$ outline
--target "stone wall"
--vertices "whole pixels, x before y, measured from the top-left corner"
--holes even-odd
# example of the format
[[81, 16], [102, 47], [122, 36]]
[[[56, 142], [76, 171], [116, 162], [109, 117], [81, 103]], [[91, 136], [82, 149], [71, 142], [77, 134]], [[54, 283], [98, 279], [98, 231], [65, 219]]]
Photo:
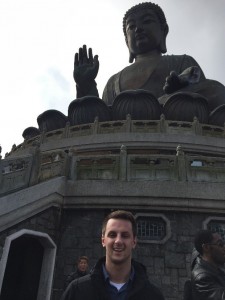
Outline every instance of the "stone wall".
[[47, 233], [53, 240], [57, 245], [59, 236], [60, 219], [61, 211], [57, 208], [53, 207], [39, 214], [20, 223], [15, 226], [11, 227], [4, 231], [0, 232], [0, 259], [1, 259], [5, 242], [6, 237], [7, 237], [21, 230], [22, 229], [27, 229], [37, 231], [44, 233]]

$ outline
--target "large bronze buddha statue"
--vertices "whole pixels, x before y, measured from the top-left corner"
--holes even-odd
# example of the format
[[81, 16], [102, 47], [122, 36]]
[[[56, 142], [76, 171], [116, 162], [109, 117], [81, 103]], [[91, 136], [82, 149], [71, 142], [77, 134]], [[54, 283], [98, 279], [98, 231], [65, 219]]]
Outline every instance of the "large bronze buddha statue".
[[[109, 79], [104, 90], [102, 98], [107, 105], [112, 105], [116, 97], [122, 92], [129, 90], [144, 90], [152, 93], [158, 100], [161, 105], [164, 105], [173, 94], [178, 92], [191, 93], [196, 93], [204, 97], [210, 113], [219, 106], [225, 105], [225, 87], [217, 81], [206, 79], [203, 72], [197, 62], [191, 56], [185, 55], [162, 55], [167, 52], [166, 45], [166, 39], [169, 29], [165, 16], [161, 8], [157, 5], [150, 2], [146, 2], [134, 6], [126, 12], [123, 21], [123, 29], [127, 46], [129, 50], [129, 59], [130, 65]], [[85, 45], [75, 54], [74, 69], [74, 77], [77, 88], [77, 99], [89, 95], [98, 96], [98, 93], [95, 81], [98, 72], [99, 64], [97, 55], [93, 57], [91, 49], [87, 50]]]

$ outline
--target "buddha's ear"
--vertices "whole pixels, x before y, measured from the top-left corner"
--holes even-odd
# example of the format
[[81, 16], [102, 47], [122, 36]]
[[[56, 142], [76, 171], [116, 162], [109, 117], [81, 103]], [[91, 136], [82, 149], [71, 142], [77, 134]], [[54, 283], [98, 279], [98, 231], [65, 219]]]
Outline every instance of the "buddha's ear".
[[126, 39], [125, 37], [126, 44], [128, 48], [129, 52], [129, 63], [133, 63], [133, 61], [135, 57], [133, 54], [133, 52], [132, 54], [129, 48], [128, 43], [127, 37]]
[[130, 52], [130, 49], [129, 52], [129, 63], [133, 63], [133, 61], [135, 57], [133, 54], [133, 53]]
[[160, 44], [160, 49], [161, 53], [166, 53], [167, 51], [166, 43], [166, 39], [169, 29], [167, 23], [166, 25], [165, 23], [164, 28], [162, 28], [162, 34]]

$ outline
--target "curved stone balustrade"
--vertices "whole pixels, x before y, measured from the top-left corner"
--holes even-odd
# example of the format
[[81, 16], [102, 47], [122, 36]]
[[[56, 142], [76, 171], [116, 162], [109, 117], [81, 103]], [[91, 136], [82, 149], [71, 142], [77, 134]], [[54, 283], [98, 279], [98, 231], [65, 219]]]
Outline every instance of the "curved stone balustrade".
[[[97, 118], [93, 123], [72, 126], [67, 122], [64, 128], [59, 129], [47, 132], [43, 132], [39, 135], [29, 139], [27, 139], [21, 144], [13, 148], [11, 152], [7, 155], [11, 156], [19, 154], [19, 152], [34, 146], [38, 146], [42, 144], [59, 142], [63, 148], [65, 143], [72, 146], [73, 139], [70, 144], [70, 139], [75, 138], [86, 137], [95, 135], [131, 133], [150, 134], [156, 134], [165, 133], [169, 136], [174, 134], [182, 136], [186, 136], [209, 137], [216, 138], [224, 140], [225, 136], [225, 127], [216, 126], [208, 124], [202, 124], [198, 122], [197, 118], [194, 118], [193, 122], [175, 121], [165, 119], [164, 115], [161, 115], [160, 120], [131, 120], [129, 114], [125, 120], [115, 121], [99, 122]], [[60, 147], [60, 144], [57, 146]]]
[[65, 176], [71, 180], [92, 180], [137, 181], [173, 181], [196, 182], [225, 183], [225, 156], [219, 156], [215, 151], [215, 155], [197, 153], [191, 150], [191, 145], [185, 145], [185, 152], [181, 146], [174, 147], [175, 143], [171, 142], [170, 148], [163, 146], [163, 141], [156, 143], [154, 148], [147, 146], [147, 144], [138, 147], [138, 142], [126, 146], [121, 144], [117, 145], [113, 144], [101, 149], [96, 145], [93, 145], [87, 150], [84, 146], [82, 150], [72, 146], [69, 151], [61, 149], [37, 152], [33, 155], [28, 155], [19, 157], [3, 159], [0, 163], [1, 168], [0, 183], [0, 195], [10, 193], [56, 177]]
[[[128, 114], [125, 120], [99, 122], [97, 117], [93, 123], [70, 126], [70, 122], [66, 122], [64, 127], [49, 131], [44, 131], [39, 135], [25, 140], [20, 146], [14, 147], [8, 157], [0, 161], [0, 186], [4, 187], [0, 193], [5, 194], [60, 176], [65, 176], [69, 179], [76, 180], [98, 180], [133, 181], [180, 181], [225, 183], [225, 128], [201, 123], [196, 118], [191, 122], [166, 120], [163, 114], [159, 120], [132, 120]], [[182, 144], [182, 149], [176, 147]]]

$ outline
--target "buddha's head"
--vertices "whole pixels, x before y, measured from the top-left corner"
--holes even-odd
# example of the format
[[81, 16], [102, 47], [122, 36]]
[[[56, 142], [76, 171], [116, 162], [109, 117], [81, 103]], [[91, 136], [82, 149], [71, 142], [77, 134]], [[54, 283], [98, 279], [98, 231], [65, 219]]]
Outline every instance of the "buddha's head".
[[146, 3], [141, 3], [130, 8], [126, 13], [123, 19], [123, 29], [127, 46], [128, 46], [130, 54], [129, 62], [133, 62], [133, 60], [137, 55], [152, 52], [166, 53], [166, 37], [169, 30], [167, 22], [164, 13], [160, 7], [156, 4], [149, 2], [144, 2]]

